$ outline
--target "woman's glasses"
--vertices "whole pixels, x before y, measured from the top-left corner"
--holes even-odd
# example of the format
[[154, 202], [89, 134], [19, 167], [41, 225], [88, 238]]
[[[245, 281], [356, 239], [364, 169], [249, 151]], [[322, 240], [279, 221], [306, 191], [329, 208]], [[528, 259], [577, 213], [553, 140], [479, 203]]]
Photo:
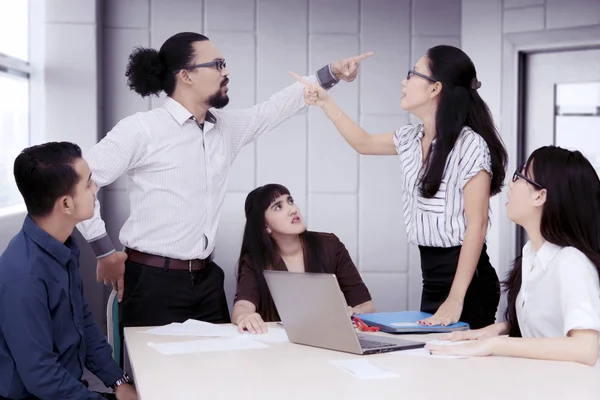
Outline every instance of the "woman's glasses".
[[539, 190], [544, 189], [544, 187], [538, 183], [524, 175], [519, 171], [523, 171], [524, 167], [522, 166], [517, 169], [514, 173], [512, 179], [513, 182], [515, 182], [519, 179], [522, 179], [539, 189]]
[[418, 76], [427, 80], [433, 83], [437, 82], [438, 81], [431, 77], [420, 73], [412, 69], [408, 71], [407, 75], [406, 80], [409, 80], [410, 79], [412, 75]]

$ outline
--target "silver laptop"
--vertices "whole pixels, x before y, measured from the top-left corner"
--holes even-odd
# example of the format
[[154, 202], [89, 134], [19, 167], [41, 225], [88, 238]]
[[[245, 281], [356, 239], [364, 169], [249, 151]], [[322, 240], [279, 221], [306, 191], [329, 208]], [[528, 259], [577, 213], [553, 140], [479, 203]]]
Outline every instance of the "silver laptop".
[[338, 284], [336, 276], [332, 274], [316, 273], [298, 273], [283, 271], [263, 271], [266, 281], [282, 322], [290, 341], [299, 344], [357, 354], [372, 354], [420, 348], [424, 347], [426, 343], [393, 338], [383, 336], [356, 333], [347, 310], [347, 304]]

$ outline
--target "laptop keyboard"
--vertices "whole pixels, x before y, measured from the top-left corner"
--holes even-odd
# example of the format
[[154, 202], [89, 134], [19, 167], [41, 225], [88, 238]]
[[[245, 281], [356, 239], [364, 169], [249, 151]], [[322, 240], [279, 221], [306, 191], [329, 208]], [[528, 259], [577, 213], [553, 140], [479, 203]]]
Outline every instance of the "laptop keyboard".
[[360, 338], [359, 341], [360, 344], [363, 349], [373, 349], [378, 348], [393, 347], [397, 345], [386, 342], [383, 342], [371, 340]]

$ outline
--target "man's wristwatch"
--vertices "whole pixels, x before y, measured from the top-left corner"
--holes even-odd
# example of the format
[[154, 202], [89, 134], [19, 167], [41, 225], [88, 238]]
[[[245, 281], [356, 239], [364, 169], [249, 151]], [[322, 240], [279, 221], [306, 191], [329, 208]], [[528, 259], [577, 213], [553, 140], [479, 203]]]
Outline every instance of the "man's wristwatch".
[[114, 383], [111, 387], [112, 390], [114, 391], [120, 386], [124, 384], [130, 384], [133, 382], [127, 373], [124, 373], [122, 377]]

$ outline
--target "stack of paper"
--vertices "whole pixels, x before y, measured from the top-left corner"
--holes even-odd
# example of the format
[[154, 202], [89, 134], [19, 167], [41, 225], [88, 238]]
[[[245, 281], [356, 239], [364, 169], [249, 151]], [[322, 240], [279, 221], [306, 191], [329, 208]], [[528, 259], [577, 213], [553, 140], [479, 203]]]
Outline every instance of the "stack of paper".
[[252, 334], [245, 332], [241, 334], [236, 326], [228, 325], [219, 325], [190, 319], [182, 323], [172, 323], [168, 325], [152, 328], [142, 333], [165, 336], [188, 336], [218, 338], [234, 338], [246, 336], [268, 343], [279, 343], [288, 342], [289, 340], [284, 329], [279, 327], [270, 327], [266, 334]]
[[171, 323], [171, 324], [154, 328], [144, 331], [144, 333], [155, 335], [174, 336], [186, 336], [209, 337], [236, 337], [241, 335], [235, 326], [227, 326], [215, 324], [190, 319], [182, 323]]
[[289, 342], [289, 339], [285, 330], [281, 328], [275, 328], [269, 327], [267, 333], [263, 334], [251, 334], [247, 333], [243, 334], [246, 335], [257, 340], [267, 343], [280, 343]]
[[246, 337], [237, 337], [239, 338], [217, 339], [209, 339], [192, 341], [180, 342], [154, 343], [149, 341], [148, 345], [165, 355], [190, 354], [204, 352], [226, 351], [252, 349], [260, 349], [269, 348], [269, 346], [265, 344]]

